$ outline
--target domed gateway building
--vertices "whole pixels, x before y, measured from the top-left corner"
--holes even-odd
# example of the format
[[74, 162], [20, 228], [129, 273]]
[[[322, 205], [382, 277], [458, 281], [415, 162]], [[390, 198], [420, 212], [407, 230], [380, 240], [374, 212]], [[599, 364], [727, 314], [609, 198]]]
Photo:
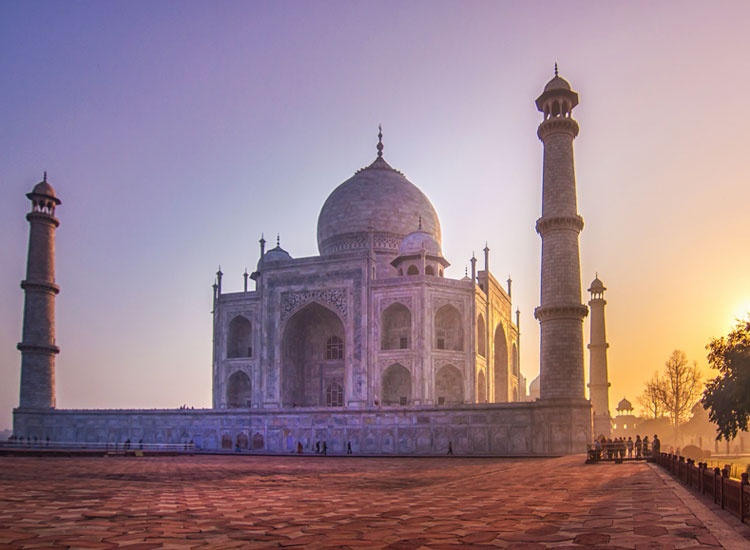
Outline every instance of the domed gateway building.
[[[312, 450], [318, 442], [326, 442], [330, 452], [428, 454], [454, 453], [507, 455], [582, 452], [591, 435], [591, 405], [583, 393], [582, 321], [587, 309], [581, 304], [577, 238], [583, 221], [576, 213], [572, 143], [579, 126], [569, 115], [578, 97], [555, 76], [536, 103], [545, 116], [538, 133], [545, 145], [544, 194], [543, 216], [536, 223], [543, 240], [542, 305], [534, 312], [542, 325], [541, 398], [525, 402], [525, 382], [519, 370], [518, 312], [512, 312], [510, 280], [505, 289], [489, 271], [489, 248], [484, 249], [484, 269], [477, 270], [476, 259], [471, 258], [471, 275], [456, 280], [444, 276], [449, 263], [442, 253], [440, 220], [428, 196], [384, 160], [381, 133], [375, 160], [334, 189], [323, 204], [317, 223], [318, 256], [296, 258], [279, 246], [268, 250], [262, 237], [257, 268], [246, 276], [243, 292], [222, 292], [222, 272], [217, 272], [213, 303], [213, 407], [205, 410], [60, 410], [54, 408], [54, 325], [28, 333], [45, 334], [45, 342], [27, 342], [24, 330], [21, 405], [14, 412], [15, 435], [56, 441], [174, 443], [192, 442], [203, 449], [226, 448], [280, 453]], [[54, 274], [50, 272], [34, 277], [48, 286], [23, 288], [45, 295], [42, 301], [27, 301], [24, 325], [54, 321]], [[51, 243], [31, 255], [46, 254], [44, 265], [53, 265], [54, 208], [29, 214], [32, 230]], [[45, 367], [37, 367], [25, 359], [40, 356]], [[248, 277], [256, 286], [248, 289]]]

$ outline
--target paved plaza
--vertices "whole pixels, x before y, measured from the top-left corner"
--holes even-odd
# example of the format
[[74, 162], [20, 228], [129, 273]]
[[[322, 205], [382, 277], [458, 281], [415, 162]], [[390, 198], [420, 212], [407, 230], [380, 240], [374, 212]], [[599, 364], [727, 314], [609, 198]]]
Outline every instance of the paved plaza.
[[581, 456], [544, 459], [413, 458], [198, 456], [190, 457], [134, 458], [0, 458], [0, 549], [67, 548], [144, 550], [152, 548], [263, 548], [437, 550], [501, 548], [519, 550], [635, 549], [640, 550], [750, 548], [743, 526], [730, 527], [721, 518], [656, 469], [643, 463], [584, 465]]

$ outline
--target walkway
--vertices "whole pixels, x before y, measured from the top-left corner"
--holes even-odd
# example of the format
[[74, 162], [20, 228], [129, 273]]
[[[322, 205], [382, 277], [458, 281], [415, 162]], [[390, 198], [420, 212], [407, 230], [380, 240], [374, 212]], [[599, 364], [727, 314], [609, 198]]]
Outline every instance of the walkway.
[[473, 549], [546, 550], [619, 549], [656, 550], [684, 549], [706, 550], [750, 548], [750, 528], [731, 526], [652, 467], [643, 463], [584, 465], [582, 456], [551, 459], [389, 458], [196, 456], [164, 458], [0, 458], [0, 549], [67, 548], [146, 550], [152, 548], [267, 548], [436, 550]]

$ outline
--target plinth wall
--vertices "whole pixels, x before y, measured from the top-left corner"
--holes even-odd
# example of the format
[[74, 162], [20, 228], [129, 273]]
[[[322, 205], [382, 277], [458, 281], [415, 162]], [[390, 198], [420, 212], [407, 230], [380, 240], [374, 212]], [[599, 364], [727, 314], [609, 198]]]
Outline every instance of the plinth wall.
[[222, 449], [231, 440], [231, 450], [239, 441], [258, 452], [273, 453], [295, 453], [299, 441], [306, 453], [312, 452], [317, 441], [327, 441], [329, 452], [344, 453], [349, 442], [354, 454], [413, 454], [417, 455], [446, 454], [450, 442], [456, 455], [552, 455], [583, 453], [592, 436], [590, 401], [582, 399], [556, 399], [522, 403], [485, 404], [452, 406], [381, 407], [361, 410], [345, 409], [333, 411], [329, 408], [270, 409], [106, 410], [50, 410], [14, 409], [14, 434], [19, 437], [36, 438], [41, 441], [93, 443], [123, 443], [129, 439], [134, 448], [141, 440], [145, 444], [163, 443], [182, 444], [192, 441], [200, 449]]

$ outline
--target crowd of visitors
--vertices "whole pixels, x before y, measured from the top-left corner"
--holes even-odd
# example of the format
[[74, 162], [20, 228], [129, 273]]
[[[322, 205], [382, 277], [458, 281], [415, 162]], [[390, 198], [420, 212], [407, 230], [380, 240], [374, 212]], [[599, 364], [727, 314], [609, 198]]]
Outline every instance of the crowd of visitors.
[[651, 441], [647, 436], [642, 437], [637, 434], [634, 441], [631, 436], [626, 439], [622, 437], [610, 439], [602, 435], [599, 439], [595, 439], [593, 446], [590, 452], [595, 460], [608, 459], [616, 460], [625, 458], [632, 459], [642, 459], [657, 455], [661, 452], [661, 443], [656, 433]]

